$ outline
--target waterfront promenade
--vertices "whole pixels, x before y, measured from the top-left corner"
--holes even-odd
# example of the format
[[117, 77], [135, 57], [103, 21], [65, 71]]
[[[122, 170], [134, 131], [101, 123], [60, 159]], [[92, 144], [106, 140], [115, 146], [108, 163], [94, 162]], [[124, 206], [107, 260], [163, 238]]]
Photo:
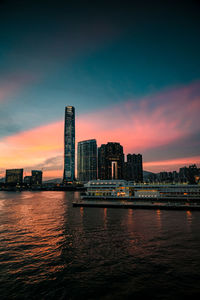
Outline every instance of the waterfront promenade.
[[137, 201], [117, 200], [79, 200], [73, 202], [73, 206], [76, 207], [90, 207], [119, 208], [123, 208], [144, 209], [158, 209], [177, 210], [200, 210], [200, 203], [177, 202], [171, 202], [151, 201], [135, 200]]

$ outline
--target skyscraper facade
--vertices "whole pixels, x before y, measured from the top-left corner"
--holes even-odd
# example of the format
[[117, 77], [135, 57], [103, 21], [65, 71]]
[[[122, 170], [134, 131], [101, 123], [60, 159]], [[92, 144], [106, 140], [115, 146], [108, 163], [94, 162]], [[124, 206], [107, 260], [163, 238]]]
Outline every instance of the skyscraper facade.
[[123, 170], [124, 158], [123, 147], [118, 143], [109, 142], [109, 143], [101, 145], [102, 146], [98, 148], [98, 178], [102, 180], [119, 179], [123, 179]]
[[88, 182], [88, 181], [97, 179], [97, 144], [95, 139], [91, 139], [91, 140], [82, 141], [78, 143], [77, 163], [77, 168], [78, 180], [84, 182]]
[[140, 154], [128, 154], [127, 157], [127, 161], [124, 165], [124, 179], [137, 182], [138, 183], [143, 182], [143, 172], [142, 155]]
[[42, 171], [38, 170], [32, 170], [32, 172], [31, 181], [32, 185], [42, 185]]
[[64, 170], [63, 183], [72, 182], [75, 180], [75, 108], [72, 106], [66, 106], [65, 109], [65, 115], [64, 136]]
[[6, 170], [6, 184], [15, 186], [18, 185], [22, 185], [23, 181], [23, 169], [10, 169]]

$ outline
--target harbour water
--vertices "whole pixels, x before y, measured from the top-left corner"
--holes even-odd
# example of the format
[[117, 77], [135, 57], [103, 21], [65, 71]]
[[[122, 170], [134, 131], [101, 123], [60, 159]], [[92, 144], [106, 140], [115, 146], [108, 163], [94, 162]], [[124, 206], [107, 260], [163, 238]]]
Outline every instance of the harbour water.
[[200, 294], [200, 211], [179, 211], [108, 208], [93, 208], [73, 207], [71, 202], [80, 198], [79, 192], [26, 192], [0, 192], [0, 293], [1, 299], [138, 299], [142, 297], [150, 299], [182, 299], [186, 297], [198, 298]]

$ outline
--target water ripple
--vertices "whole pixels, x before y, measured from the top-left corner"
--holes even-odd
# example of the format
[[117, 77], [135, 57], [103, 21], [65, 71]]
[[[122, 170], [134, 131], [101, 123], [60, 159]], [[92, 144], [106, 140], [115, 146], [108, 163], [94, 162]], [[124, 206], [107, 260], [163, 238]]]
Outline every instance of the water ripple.
[[200, 273], [199, 233], [200, 223], [200, 212], [157, 211], [147, 210], [118, 209], [72, 208], [72, 200], [79, 197], [79, 193], [67, 192], [34, 192], [8, 193], [0, 192], [0, 291], [1, 299], [114, 299], [139, 298], [151, 295], [151, 299], [181, 299], [184, 294], [191, 297], [200, 296], [200, 291], [198, 280]]

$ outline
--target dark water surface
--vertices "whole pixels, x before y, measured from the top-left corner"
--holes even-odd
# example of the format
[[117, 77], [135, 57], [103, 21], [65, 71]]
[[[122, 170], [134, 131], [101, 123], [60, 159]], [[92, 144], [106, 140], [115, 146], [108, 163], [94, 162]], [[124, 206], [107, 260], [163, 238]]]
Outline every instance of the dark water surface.
[[19, 193], [5, 192], [0, 192], [0, 299], [142, 299], [182, 299], [186, 297], [200, 298], [200, 212], [171, 211], [93, 208], [72, 208], [72, 200], [80, 197], [78, 192], [23, 192]]

